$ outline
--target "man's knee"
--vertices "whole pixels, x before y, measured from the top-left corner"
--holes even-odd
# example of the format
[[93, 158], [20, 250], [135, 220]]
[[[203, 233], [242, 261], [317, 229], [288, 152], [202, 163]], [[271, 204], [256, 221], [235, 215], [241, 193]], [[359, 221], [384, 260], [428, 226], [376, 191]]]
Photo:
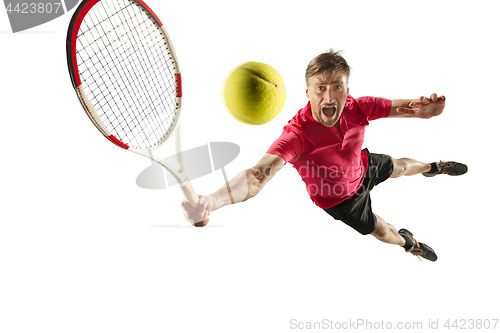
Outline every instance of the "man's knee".
[[375, 229], [371, 234], [377, 238], [378, 239], [384, 239], [388, 237], [389, 231], [387, 227], [382, 223], [378, 223], [376, 228]]
[[375, 214], [374, 215], [377, 220], [376, 228], [375, 229], [371, 234], [378, 239], [382, 241], [386, 241], [391, 235], [392, 230], [391, 229], [392, 226], [386, 222], [385, 221], [384, 219], [379, 216]]

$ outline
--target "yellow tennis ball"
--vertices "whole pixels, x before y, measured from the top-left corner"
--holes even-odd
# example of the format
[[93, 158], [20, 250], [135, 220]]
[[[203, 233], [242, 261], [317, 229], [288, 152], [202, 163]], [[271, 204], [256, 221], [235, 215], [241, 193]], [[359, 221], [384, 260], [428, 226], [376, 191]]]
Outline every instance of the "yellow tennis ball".
[[254, 125], [259, 125], [267, 123], [273, 119], [282, 109], [285, 103], [286, 95], [286, 91], [284, 81], [278, 72], [272, 67], [266, 64], [257, 62], [249, 62], [240, 66], [233, 71], [228, 78], [224, 90], [224, 97], [227, 108], [236, 119], [244, 123]]

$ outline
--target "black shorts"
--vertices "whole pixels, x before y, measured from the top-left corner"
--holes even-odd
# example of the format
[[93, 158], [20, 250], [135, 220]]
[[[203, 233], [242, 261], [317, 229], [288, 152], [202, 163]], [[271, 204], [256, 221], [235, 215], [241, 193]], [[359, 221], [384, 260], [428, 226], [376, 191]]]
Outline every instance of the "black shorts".
[[367, 148], [363, 150], [367, 152], [368, 160], [368, 168], [361, 188], [350, 198], [334, 206], [324, 210], [334, 218], [342, 221], [359, 232], [364, 235], [372, 233], [375, 229], [377, 221], [372, 211], [371, 204], [370, 191], [377, 185], [386, 180], [391, 176], [394, 167], [392, 159], [389, 155], [370, 153]]

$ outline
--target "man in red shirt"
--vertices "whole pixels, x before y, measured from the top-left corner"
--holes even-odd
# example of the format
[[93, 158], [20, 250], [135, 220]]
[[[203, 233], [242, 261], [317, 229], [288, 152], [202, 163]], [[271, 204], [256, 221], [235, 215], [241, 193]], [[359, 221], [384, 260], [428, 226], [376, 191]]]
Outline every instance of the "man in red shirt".
[[291, 163], [299, 173], [313, 202], [334, 218], [342, 221], [362, 234], [371, 234], [383, 242], [400, 245], [408, 252], [432, 261], [438, 260], [432, 248], [415, 240], [411, 232], [405, 229], [398, 230], [372, 212], [370, 192], [374, 187], [387, 179], [420, 174], [429, 177], [439, 174], [460, 175], [467, 172], [467, 165], [455, 162], [439, 162], [428, 164], [407, 158], [395, 159], [386, 155], [370, 153], [367, 149], [362, 150], [365, 128], [372, 120], [387, 117], [405, 117], [430, 118], [441, 114], [445, 106], [445, 97], [434, 94], [414, 100], [390, 100], [372, 97], [353, 98], [349, 93], [348, 83], [350, 68], [344, 58], [337, 52], [331, 51], [316, 57], [309, 63], [306, 74], [308, 104], [295, 115], [284, 128], [282, 135], [273, 143], [264, 156], [255, 166], [240, 173], [221, 189], [208, 196], [200, 195], [199, 206], [195, 210], [183, 200], [182, 206], [186, 219], [195, 226], [204, 226], [210, 213], [226, 205], [248, 200], [258, 194], [269, 180], [287, 163]]

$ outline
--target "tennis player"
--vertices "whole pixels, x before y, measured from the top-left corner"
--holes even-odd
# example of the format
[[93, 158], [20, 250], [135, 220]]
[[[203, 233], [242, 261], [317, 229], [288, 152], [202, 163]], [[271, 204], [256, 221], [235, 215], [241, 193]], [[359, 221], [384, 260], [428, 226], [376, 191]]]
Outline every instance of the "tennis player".
[[255, 166], [240, 173], [219, 190], [209, 195], [200, 195], [199, 206], [195, 210], [183, 200], [182, 207], [186, 219], [195, 226], [203, 226], [210, 213], [226, 205], [245, 201], [257, 195], [271, 178], [288, 162], [299, 172], [313, 202], [334, 218], [343, 222], [364, 235], [369, 234], [386, 243], [399, 245], [408, 252], [431, 261], [437, 261], [437, 256], [431, 247], [416, 240], [410, 231], [403, 229], [399, 230], [372, 212], [370, 192], [375, 186], [390, 178], [420, 174], [429, 177], [440, 175], [461, 175], [467, 173], [467, 165], [455, 162], [444, 162], [424, 163], [408, 158], [395, 159], [387, 155], [372, 153], [362, 148], [366, 126], [373, 120], [381, 118], [431, 118], [441, 114], [445, 106], [445, 97], [434, 94], [416, 99], [405, 99], [391, 100], [373, 97], [353, 98], [349, 93], [349, 83], [350, 68], [345, 59], [337, 52], [331, 50], [314, 58], [308, 65], [305, 76], [307, 85], [306, 94], [310, 101], [285, 126], [282, 134], [270, 147], [267, 152]]

